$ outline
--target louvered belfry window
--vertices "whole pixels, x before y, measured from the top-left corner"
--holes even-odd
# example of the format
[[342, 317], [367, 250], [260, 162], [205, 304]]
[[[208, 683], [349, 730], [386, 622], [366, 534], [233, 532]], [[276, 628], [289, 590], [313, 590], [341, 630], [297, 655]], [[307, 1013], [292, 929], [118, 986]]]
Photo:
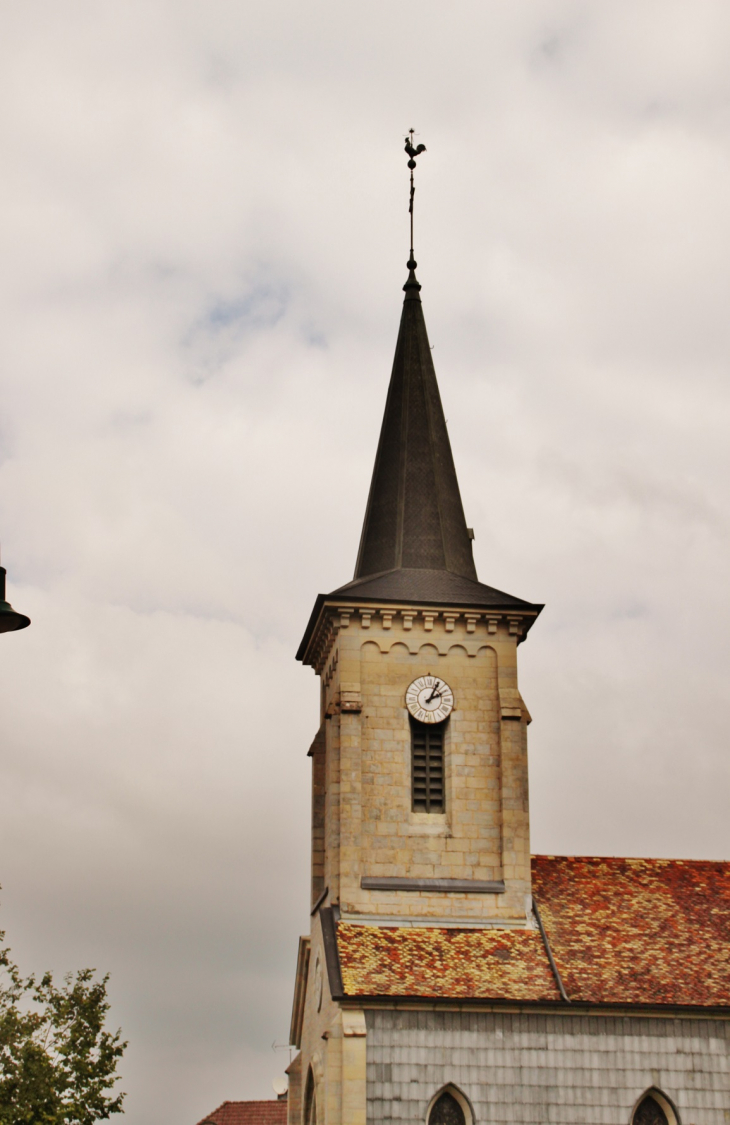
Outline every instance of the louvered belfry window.
[[445, 723], [435, 724], [425, 724], [411, 719], [412, 796], [412, 807], [414, 812], [444, 813], [444, 731]]

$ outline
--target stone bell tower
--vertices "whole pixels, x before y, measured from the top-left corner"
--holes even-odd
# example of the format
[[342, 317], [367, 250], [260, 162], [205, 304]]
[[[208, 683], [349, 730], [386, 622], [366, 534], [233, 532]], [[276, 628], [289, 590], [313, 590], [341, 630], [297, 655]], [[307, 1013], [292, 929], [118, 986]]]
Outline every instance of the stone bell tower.
[[542, 608], [478, 582], [441, 401], [414, 268], [410, 268], [392, 373], [353, 582], [318, 598], [297, 656], [321, 679], [321, 726], [309, 752], [313, 760], [312, 847], [312, 907], [338, 907], [340, 920], [374, 924], [526, 927], [530, 914], [530, 860], [526, 728], [530, 718], [517, 687], [517, 648]]

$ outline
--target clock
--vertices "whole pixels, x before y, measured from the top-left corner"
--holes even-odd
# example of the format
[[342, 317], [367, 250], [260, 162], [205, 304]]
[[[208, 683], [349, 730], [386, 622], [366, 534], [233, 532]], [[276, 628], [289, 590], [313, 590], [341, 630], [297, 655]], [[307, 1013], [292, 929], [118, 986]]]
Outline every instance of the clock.
[[418, 678], [411, 683], [406, 692], [406, 705], [412, 716], [420, 722], [432, 724], [444, 721], [452, 711], [454, 704], [453, 692], [445, 681], [431, 675], [427, 675]]

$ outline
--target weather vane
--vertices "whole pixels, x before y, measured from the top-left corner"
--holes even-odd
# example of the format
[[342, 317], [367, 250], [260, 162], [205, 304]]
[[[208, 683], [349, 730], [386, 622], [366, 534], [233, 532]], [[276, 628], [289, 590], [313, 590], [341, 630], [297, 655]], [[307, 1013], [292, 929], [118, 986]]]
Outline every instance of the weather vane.
[[415, 148], [413, 142], [415, 130], [411, 128], [408, 135], [405, 139], [405, 152], [409, 155], [408, 165], [410, 172], [410, 199], [409, 203], [410, 221], [410, 256], [407, 266], [409, 270], [414, 270], [417, 264], [414, 258], [414, 236], [413, 231], [414, 221], [413, 217], [414, 209], [414, 196], [415, 192], [414, 179], [414, 171], [416, 167], [416, 158], [422, 153], [426, 151], [426, 145], [420, 144]]

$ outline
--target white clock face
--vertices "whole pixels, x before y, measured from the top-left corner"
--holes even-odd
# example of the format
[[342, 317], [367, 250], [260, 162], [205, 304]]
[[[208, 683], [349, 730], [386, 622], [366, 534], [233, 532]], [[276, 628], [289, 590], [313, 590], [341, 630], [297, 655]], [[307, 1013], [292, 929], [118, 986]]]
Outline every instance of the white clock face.
[[453, 693], [444, 680], [430, 675], [426, 675], [418, 678], [411, 683], [406, 692], [406, 704], [409, 711], [414, 718], [421, 722], [428, 723], [439, 723], [446, 719], [452, 710], [454, 705]]

